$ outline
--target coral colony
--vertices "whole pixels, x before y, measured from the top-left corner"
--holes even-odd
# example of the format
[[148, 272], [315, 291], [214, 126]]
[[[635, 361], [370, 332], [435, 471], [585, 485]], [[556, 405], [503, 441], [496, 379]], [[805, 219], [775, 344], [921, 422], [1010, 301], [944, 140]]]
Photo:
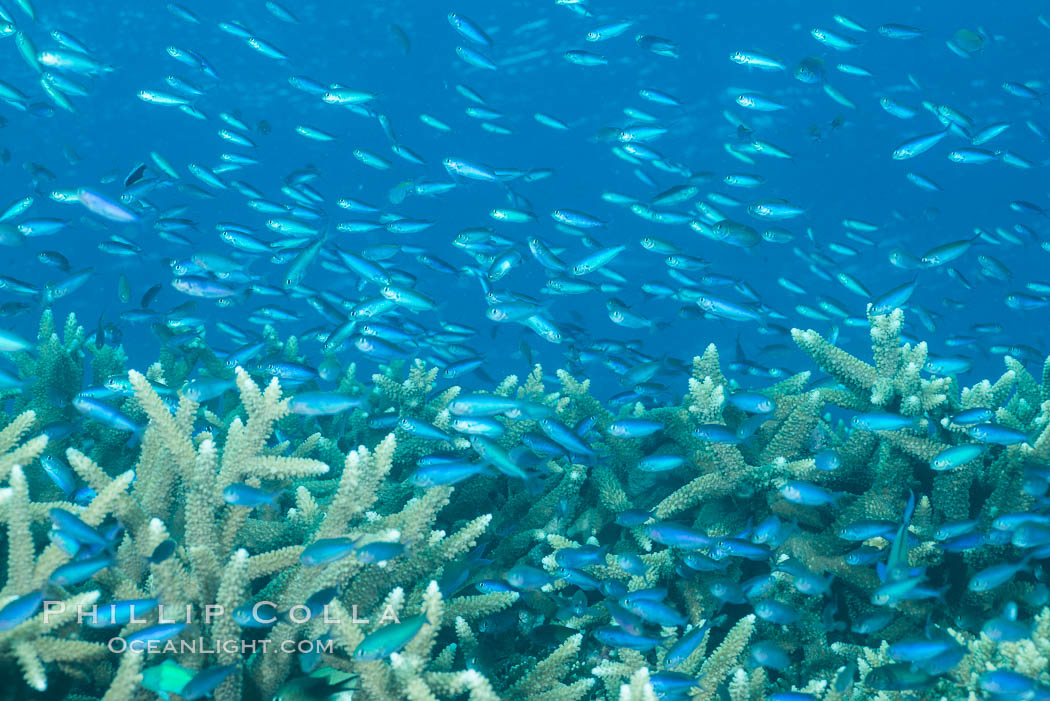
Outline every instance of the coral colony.
[[[1050, 479], [1050, 370], [1039, 381], [1008, 356], [1003, 376], [962, 388], [952, 377], [923, 377], [927, 346], [900, 344], [902, 312], [870, 317], [873, 363], [848, 355], [812, 331], [794, 330], [795, 341], [830, 378], [819, 383], [806, 371], [757, 392], [738, 391], [724, 376], [713, 344], [696, 357], [679, 405], [610, 411], [564, 370], [553, 385], [538, 366], [523, 382], [513, 375], [492, 389], [436, 388], [436, 369], [396, 361], [368, 379], [349, 368], [338, 384], [342, 407], [310, 385], [258, 384], [243, 368], [227, 368], [202, 341], [141, 371], [126, 371], [121, 349], [90, 344], [72, 315], [60, 333], [45, 311], [36, 348], [16, 356], [28, 384], [8, 397], [16, 408], [0, 435], [7, 573], [0, 599], [0, 656], [34, 689], [67, 691], [71, 699], [205, 698], [528, 699], [889, 699], [905, 689], [958, 698], [988, 692], [1039, 698], [1050, 652], [1048, 589], [1033, 573], [1050, 540], [1041, 505]], [[91, 401], [93, 388], [79, 389], [84, 376], [117, 396], [73, 431], [71, 400]], [[297, 340], [266, 333], [269, 356], [299, 361]], [[195, 363], [212, 371], [212, 387], [185, 381]]]

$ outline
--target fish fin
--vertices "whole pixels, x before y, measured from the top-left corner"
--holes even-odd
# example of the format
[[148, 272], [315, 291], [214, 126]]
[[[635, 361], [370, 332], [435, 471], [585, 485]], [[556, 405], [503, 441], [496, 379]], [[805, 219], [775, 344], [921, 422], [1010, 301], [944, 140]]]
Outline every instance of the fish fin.
[[916, 502], [914, 491], [909, 491], [909, 498], [904, 511], [903, 522], [905, 525], [905, 532], [907, 529], [907, 525], [910, 521], [914, 513]]
[[137, 428], [131, 435], [124, 445], [129, 448], [130, 448], [141, 443], [145, 431], [147, 427], [145, 424]]

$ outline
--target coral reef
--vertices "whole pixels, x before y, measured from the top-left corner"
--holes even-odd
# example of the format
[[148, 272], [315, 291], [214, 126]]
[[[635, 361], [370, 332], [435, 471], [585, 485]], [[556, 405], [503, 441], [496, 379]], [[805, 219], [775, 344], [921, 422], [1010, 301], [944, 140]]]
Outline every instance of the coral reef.
[[[743, 390], [725, 378], [713, 345], [694, 360], [681, 403], [624, 406], [615, 414], [592, 395], [589, 383], [560, 370], [553, 390], [538, 366], [522, 383], [512, 376], [488, 392], [438, 386], [437, 372], [420, 362], [394, 363], [362, 382], [350, 365], [334, 388], [357, 404], [338, 412], [293, 411], [292, 398], [318, 391], [317, 379], [278, 379], [280, 363], [302, 364], [297, 341], [265, 333], [268, 364], [231, 368], [199, 339], [178, 351], [168, 350], [145, 373], [125, 370], [122, 350], [89, 344], [73, 317], [59, 334], [45, 311], [36, 352], [15, 355], [24, 390], [9, 393], [0, 438], [0, 505], [6, 573], [0, 593], [0, 663], [34, 689], [72, 698], [141, 699], [184, 693], [224, 699], [321, 698], [349, 689], [363, 699], [543, 699], [890, 699], [903, 690], [921, 690], [931, 698], [976, 696], [1009, 683], [1022, 696], [1050, 684], [1050, 608], [1039, 562], [1050, 539], [1045, 500], [1050, 473], [1050, 362], [1038, 380], [1011, 357], [1001, 378], [967, 387], [927, 372], [927, 346], [901, 344], [902, 311], [869, 318], [873, 362], [855, 358], [811, 331], [793, 331], [795, 342], [831, 380], [803, 372], [760, 391], [770, 405], [750, 411]], [[471, 396], [503, 401], [490, 415], [499, 432], [484, 442], [454, 428]], [[151, 602], [143, 616], [102, 628], [78, 619], [77, 611], [127, 601]], [[436, 485], [415, 479], [418, 466], [448, 464], [474, 472]], [[116, 639], [158, 642], [159, 649], [114, 651]], [[650, 456], [676, 456], [671, 469], [640, 469]], [[545, 451], [531, 438], [562, 435]], [[959, 460], [949, 449], [973, 445]]]

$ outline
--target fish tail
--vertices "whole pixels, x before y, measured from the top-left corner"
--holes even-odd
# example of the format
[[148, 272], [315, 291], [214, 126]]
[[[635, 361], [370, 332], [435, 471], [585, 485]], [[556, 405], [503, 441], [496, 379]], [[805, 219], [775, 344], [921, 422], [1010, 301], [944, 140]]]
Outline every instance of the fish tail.
[[909, 524], [914, 512], [916, 504], [914, 491], [909, 491], [909, 498], [904, 511], [903, 517], [904, 531], [906, 532], [908, 522]]
[[136, 428], [131, 434], [125, 445], [126, 447], [131, 448], [141, 443], [145, 431], [147, 426], [143, 425]]

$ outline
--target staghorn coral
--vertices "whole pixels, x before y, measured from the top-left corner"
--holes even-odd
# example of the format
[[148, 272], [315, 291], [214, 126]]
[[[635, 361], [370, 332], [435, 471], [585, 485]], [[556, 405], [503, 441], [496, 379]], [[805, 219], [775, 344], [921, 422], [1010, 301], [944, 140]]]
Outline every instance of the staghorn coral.
[[[18, 362], [42, 375], [0, 432], [0, 507], [7, 565], [0, 606], [38, 590], [68, 609], [121, 599], [155, 597], [187, 624], [178, 640], [202, 642], [198, 648], [164, 653], [190, 674], [230, 664], [235, 671], [213, 691], [216, 699], [270, 698], [326, 669], [340, 672], [364, 699], [583, 699], [728, 698], [759, 701], [778, 691], [798, 691], [826, 700], [889, 697], [896, 691], [894, 643], [927, 635], [950, 636], [961, 653], [947, 669], [915, 672], [914, 688], [949, 698], [981, 693], [981, 673], [1002, 667], [1050, 686], [1050, 615], [1043, 584], [1019, 566], [1010, 582], [975, 592], [964, 584], [987, 566], [1021, 561], [1024, 549], [1004, 541], [955, 554], [936, 546], [933, 535], [941, 523], [972, 518], [990, 533], [998, 516], [1029, 512], [1036, 500], [1026, 489], [1050, 456], [1050, 373], [1037, 380], [1011, 357], [1001, 378], [960, 388], [954, 378], [924, 376], [925, 344], [901, 345], [902, 313], [870, 317], [873, 361], [859, 360], [807, 330], [793, 332], [800, 347], [839, 382], [814, 384], [805, 371], [763, 390], [776, 404], [746, 439], [713, 442], [694, 433], [699, 425], [742, 426], [749, 416], [727, 400], [739, 389], [725, 377], [713, 345], [696, 358], [680, 385], [682, 402], [649, 409], [637, 403], [614, 412], [591, 394], [590, 383], [559, 370], [557, 389], [549, 389], [538, 365], [523, 382], [508, 377], [491, 394], [518, 400], [522, 409], [496, 418], [506, 430], [494, 442], [529, 468], [528, 481], [487, 470], [455, 486], [414, 487], [408, 479], [419, 457], [437, 452], [473, 459], [467, 440], [432, 440], [391, 425], [390, 417], [408, 417], [450, 432], [449, 403], [465, 390], [438, 386], [437, 373], [419, 362], [386, 366], [365, 385], [351, 366], [339, 381], [339, 392], [364, 399], [368, 410], [317, 419], [290, 415], [287, 389], [275, 378], [262, 383], [241, 367], [228, 369], [202, 343], [184, 355], [168, 354], [145, 374], [131, 371], [119, 409], [145, 426], [130, 450], [125, 433], [77, 415], [63, 403], [74, 395], [72, 378], [110, 379], [124, 358], [119, 349], [86, 349], [75, 319], [68, 320], [62, 342], [45, 314], [38, 353]], [[161, 659], [105, 648], [113, 635], [129, 636], [158, 621], [157, 616], [107, 631], [86, 627], [71, 613], [47, 618], [38, 611], [0, 632], [0, 657], [36, 689], [51, 688], [55, 678], [73, 679], [82, 698], [145, 698], [141, 685]], [[951, 586], [934, 594], [873, 606], [880, 580], [872, 567], [849, 565], [844, 556], [860, 544], [840, 538], [841, 529], [867, 518], [899, 523], [910, 490], [918, 496], [903, 555], [929, 587]], [[55, 571], [74, 557], [44, 532], [52, 508], [61, 508], [97, 530], [114, 533], [111, 564], [80, 584], [47, 584]], [[991, 447], [953, 471], [933, 472], [930, 458], [972, 438], [951, 417], [974, 406], [992, 410], [998, 423], [1027, 433], [1028, 442]], [[621, 631], [609, 605], [654, 588], [683, 625], [643, 624], [640, 641], [603, 636]], [[580, 430], [595, 454], [524, 456], [520, 447], [545, 415]], [[353, 555], [316, 567], [302, 562], [306, 548], [341, 537], [361, 551], [373, 544], [398, 544], [388, 559], [377, 562]], [[389, 615], [422, 622], [417, 633], [378, 659], [362, 659], [358, 649], [390, 624]], [[203, 405], [176, 389], [192, 374], [191, 356], [234, 386]], [[91, 497], [76, 503], [49, 481], [36, 463], [44, 455], [63, 456]], [[980, 624], [1014, 600], [1026, 634], [1012, 642], [991, 640]], [[222, 492], [235, 484], [280, 491], [278, 510], [230, 505]], [[849, 427], [828, 406], [859, 413], [887, 412], [915, 422], [892, 430]], [[800, 480], [841, 495], [836, 508], [785, 501], [781, 488]], [[748, 660], [757, 640], [777, 642], [792, 659], [787, 669], [762, 669]], [[743, 582], [763, 578], [762, 590], [725, 609], [712, 586], [719, 581]], [[282, 615], [265, 629], [244, 627], [230, 612], [270, 601]], [[609, 424], [626, 417], [658, 421], [664, 430], [639, 439], [609, 436]], [[652, 526], [669, 522], [693, 530], [704, 542], [686, 547], [653, 537]], [[655, 453], [681, 455], [685, 463], [668, 476], [638, 470], [640, 458]], [[323, 591], [333, 591], [328, 615], [297, 622], [288, 613]], [[849, 629], [865, 615], [881, 609], [893, 614], [887, 628], [871, 634]], [[299, 363], [298, 343], [265, 334], [271, 354]], [[81, 423], [72, 436], [52, 444], [40, 421]], [[769, 541], [757, 539], [756, 526], [775, 517], [785, 532]], [[523, 566], [540, 579], [514, 590], [507, 573]], [[837, 470], [821, 470], [815, 454], [830, 447], [839, 457]], [[619, 526], [618, 515], [630, 509], [647, 510], [649, 518]], [[758, 604], [783, 603], [793, 614], [779, 621]], [[887, 560], [893, 536], [866, 539]], [[769, 548], [750, 558], [737, 555], [742, 542]], [[563, 558], [590, 549], [597, 559], [566, 565]], [[953, 605], [975, 613], [972, 620], [949, 615]], [[152, 558], [166, 542], [176, 545], [169, 558]], [[709, 569], [688, 559], [701, 556], [718, 565]], [[245, 645], [263, 636], [270, 647]]]

